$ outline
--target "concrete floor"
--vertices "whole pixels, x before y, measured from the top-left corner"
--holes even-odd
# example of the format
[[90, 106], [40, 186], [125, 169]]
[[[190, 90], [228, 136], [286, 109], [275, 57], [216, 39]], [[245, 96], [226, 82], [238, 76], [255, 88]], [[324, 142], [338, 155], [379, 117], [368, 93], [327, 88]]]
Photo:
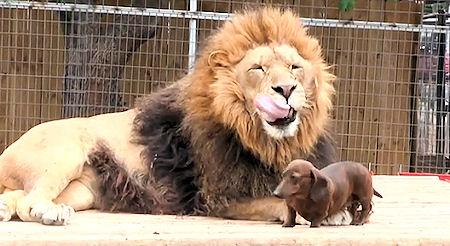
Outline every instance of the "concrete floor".
[[293, 228], [282, 228], [281, 225], [262, 222], [232, 221], [199, 217], [153, 216], [147, 215], [115, 214], [107, 214], [94, 211], [81, 212], [76, 214], [70, 225], [64, 227], [44, 226], [36, 223], [8, 222], [0, 223], [0, 245], [162, 245], [299, 245], [444, 245], [450, 245], [450, 183], [431, 177], [374, 176], [374, 186], [385, 198], [374, 198], [374, 212], [369, 223], [362, 226], [349, 226], [310, 228], [306, 226], [297, 226]]

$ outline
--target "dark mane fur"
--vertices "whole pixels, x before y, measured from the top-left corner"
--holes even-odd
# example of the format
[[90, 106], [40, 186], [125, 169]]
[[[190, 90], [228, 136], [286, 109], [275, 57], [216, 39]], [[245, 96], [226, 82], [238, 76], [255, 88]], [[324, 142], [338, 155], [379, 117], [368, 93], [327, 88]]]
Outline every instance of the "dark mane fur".
[[[139, 111], [135, 121], [136, 143], [145, 145], [146, 149], [143, 154], [149, 167], [150, 173], [156, 180], [169, 188], [164, 198], [170, 203], [180, 205], [180, 212], [184, 213], [209, 214], [230, 201], [245, 197], [251, 197], [269, 195], [278, 180], [279, 173], [266, 165], [262, 165], [259, 159], [243, 147], [239, 139], [235, 136], [234, 132], [219, 125], [204, 130], [204, 143], [203, 147], [193, 146], [189, 140], [190, 133], [188, 128], [181, 128], [184, 116], [176, 96], [181, 94], [176, 86], [172, 86], [141, 100], [137, 105]], [[211, 188], [217, 196], [211, 196]]]
[[[209, 213], [213, 215], [231, 202], [251, 198], [270, 196], [281, 178], [282, 169], [275, 169], [273, 165], [268, 165], [264, 163], [256, 156], [244, 147], [234, 131], [212, 121], [205, 122], [195, 122], [195, 126], [187, 127], [187, 135], [200, 128], [201, 130], [195, 133], [203, 135], [199, 137], [197, 143], [191, 143], [191, 147], [197, 150], [194, 159], [200, 161], [196, 162], [197, 167], [203, 175], [199, 177], [199, 181], [200, 189], [204, 197]], [[316, 150], [309, 156], [301, 156], [304, 158], [313, 161], [319, 169], [331, 163], [336, 161], [333, 142], [327, 136], [321, 136], [318, 141]], [[300, 156], [301, 150], [298, 151]]]
[[185, 137], [180, 133], [180, 125], [184, 116], [180, 106], [177, 105], [177, 97], [180, 93], [177, 87], [170, 87], [164, 89], [159, 92], [147, 97], [142, 98], [137, 104], [139, 112], [135, 119], [134, 126], [134, 131], [136, 135], [135, 142], [142, 145], [146, 146], [145, 150], [142, 154], [147, 164], [149, 172], [155, 179], [155, 180], [166, 188], [164, 196], [168, 203], [177, 208], [179, 213], [191, 213], [197, 210], [201, 209], [201, 204], [198, 185], [197, 184], [197, 175], [192, 157], [189, 151], [189, 143]]
[[[330, 119], [329, 112], [332, 108], [331, 95], [335, 92], [332, 83], [335, 76], [328, 72], [328, 67], [323, 60], [320, 46], [317, 40], [309, 36], [304, 28], [299, 25], [298, 17], [291, 12], [280, 12], [275, 9], [263, 9], [262, 11], [238, 16], [233, 22], [227, 22], [217, 34], [212, 36], [197, 61], [193, 72], [169, 87], [142, 98], [136, 105], [137, 114], [134, 120], [132, 142], [144, 146], [145, 150], [141, 154], [147, 164], [149, 180], [156, 192], [144, 193], [138, 183], [122, 182], [120, 186], [131, 184], [137, 188], [126, 188], [137, 196], [123, 197], [137, 202], [131, 204], [142, 204], [141, 201], [148, 201], [148, 206], [140, 205], [136, 207], [153, 212], [153, 206], [159, 206], [158, 210], [166, 210], [175, 213], [216, 215], [220, 210], [236, 200], [268, 196], [278, 183], [283, 169], [292, 159], [299, 158], [308, 159], [320, 169], [336, 160], [332, 138], [327, 136], [326, 127]], [[236, 92], [243, 90], [238, 83], [228, 83], [232, 68], [253, 45], [281, 41], [290, 43], [306, 59], [315, 67], [316, 88], [321, 94], [315, 98], [311, 113], [303, 117], [295, 138], [280, 140], [268, 137], [264, 131], [251, 116], [242, 102], [244, 96]], [[114, 183], [114, 179], [122, 178], [123, 169], [116, 168], [114, 177], [101, 176], [105, 185]], [[106, 161], [107, 166], [113, 167], [114, 161]], [[113, 198], [122, 198], [114, 194]]]
[[148, 175], [136, 173], [136, 177], [131, 177], [119, 162], [115, 159], [113, 154], [107, 146], [102, 143], [98, 143], [96, 147], [88, 156], [88, 163], [96, 172], [100, 185], [100, 189], [101, 199], [97, 205], [100, 210], [112, 212], [126, 212], [151, 214], [164, 213], [168, 212], [168, 208], [156, 188], [156, 184], [149, 179]]
[[[262, 163], [260, 159], [245, 148], [233, 131], [213, 122], [198, 122], [204, 126], [200, 139], [201, 144], [189, 142], [192, 128], [182, 126], [185, 115], [177, 99], [180, 94], [180, 89], [175, 85], [141, 99], [137, 104], [138, 113], [134, 122], [134, 143], [144, 145], [145, 149], [141, 154], [147, 163], [148, 173], [144, 174], [136, 174], [131, 178], [105, 146], [101, 145], [89, 156], [90, 164], [96, 171], [101, 184], [101, 209], [106, 210], [139, 213], [189, 214], [212, 215], [233, 201], [249, 198], [268, 196], [279, 181], [281, 170], [276, 170], [269, 165]], [[308, 159], [321, 168], [335, 161], [334, 147], [330, 138], [324, 136], [319, 139], [316, 150]]]
[[257, 157], [243, 147], [236, 135], [230, 130], [223, 128], [216, 132], [214, 138], [210, 139], [209, 151], [201, 150], [202, 155], [201, 159], [208, 159], [208, 162], [202, 162], [199, 167], [205, 175], [200, 178], [202, 187], [202, 191], [206, 193], [206, 203], [209, 213], [213, 215], [218, 211], [231, 202], [251, 197], [256, 197], [269, 196], [279, 180], [280, 172], [272, 168], [268, 165], [264, 165]]
[[332, 163], [337, 162], [338, 160], [336, 153], [336, 146], [334, 140], [331, 136], [323, 135], [325, 136], [320, 136], [314, 150], [311, 154], [311, 155], [306, 158], [308, 161], [314, 164], [316, 168], [321, 169]]

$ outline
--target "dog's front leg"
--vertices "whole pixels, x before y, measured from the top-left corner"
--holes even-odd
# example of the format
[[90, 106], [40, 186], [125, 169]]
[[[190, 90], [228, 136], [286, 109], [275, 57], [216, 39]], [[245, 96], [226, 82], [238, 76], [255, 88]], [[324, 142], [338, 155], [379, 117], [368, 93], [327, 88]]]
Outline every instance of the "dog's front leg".
[[325, 213], [323, 214], [311, 221], [311, 225], [310, 226], [311, 228], [315, 228], [320, 227], [324, 219], [327, 218], [328, 215], [329, 214]]
[[295, 209], [287, 204], [286, 203], [287, 209], [287, 213], [286, 217], [282, 226], [285, 227], [294, 227], [296, 223], [296, 213]]

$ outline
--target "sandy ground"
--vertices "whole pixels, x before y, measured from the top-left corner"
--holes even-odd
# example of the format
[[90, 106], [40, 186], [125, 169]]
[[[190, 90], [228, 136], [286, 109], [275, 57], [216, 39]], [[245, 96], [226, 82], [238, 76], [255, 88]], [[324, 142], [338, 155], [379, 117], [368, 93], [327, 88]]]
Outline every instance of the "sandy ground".
[[347, 226], [310, 228], [306, 226], [297, 226], [293, 228], [283, 228], [278, 224], [260, 222], [236, 221], [199, 217], [154, 216], [148, 215], [109, 214], [92, 211], [80, 212], [76, 214], [70, 225], [62, 227], [52, 226], [44, 226], [36, 223], [10, 222], [0, 222], [0, 245], [162, 245], [322, 245], [450, 245], [450, 183], [431, 177], [374, 176], [374, 186], [385, 198], [374, 198], [374, 212], [369, 223], [362, 226]]

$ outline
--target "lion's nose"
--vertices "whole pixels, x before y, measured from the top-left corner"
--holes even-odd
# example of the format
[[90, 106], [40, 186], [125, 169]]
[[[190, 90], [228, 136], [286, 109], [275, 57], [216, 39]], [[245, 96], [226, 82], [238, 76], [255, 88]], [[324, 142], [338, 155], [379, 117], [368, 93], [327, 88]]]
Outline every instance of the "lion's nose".
[[296, 87], [295, 85], [279, 85], [277, 86], [273, 86], [272, 89], [279, 94], [280, 94], [286, 98], [286, 99], [289, 98], [292, 93]]

